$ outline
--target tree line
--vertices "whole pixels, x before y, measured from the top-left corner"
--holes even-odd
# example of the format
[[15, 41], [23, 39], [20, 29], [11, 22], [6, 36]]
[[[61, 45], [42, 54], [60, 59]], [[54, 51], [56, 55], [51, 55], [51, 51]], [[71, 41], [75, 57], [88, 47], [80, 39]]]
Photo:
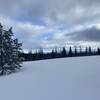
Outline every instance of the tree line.
[[94, 52], [94, 49], [93, 51], [91, 47], [86, 47], [83, 51], [81, 47], [79, 48], [76, 47], [72, 48], [74, 47], [69, 47], [69, 48], [67, 51], [65, 47], [64, 47], [62, 48], [60, 49], [62, 50], [58, 50], [58, 48], [51, 49], [53, 50], [50, 52], [44, 52], [44, 50], [42, 48], [37, 50], [33, 53], [31, 52], [33, 51], [31, 51], [27, 53], [21, 53], [20, 52], [19, 57], [23, 58], [23, 61], [30, 61], [39, 60], [50, 59], [57, 58], [72, 57], [87, 56], [100, 55], [100, 48], [98, 47]]

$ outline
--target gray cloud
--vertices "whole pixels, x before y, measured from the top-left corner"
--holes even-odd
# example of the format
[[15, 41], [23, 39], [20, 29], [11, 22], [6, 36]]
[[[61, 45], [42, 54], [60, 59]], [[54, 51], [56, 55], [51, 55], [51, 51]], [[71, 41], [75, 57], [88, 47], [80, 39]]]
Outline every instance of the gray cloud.
[[66, 34], [65, 33], [65, 37], [69, 37], [71, 40], [78, 41], [92, 41], [99, 42], [100, 40], [100, 29], [97, 28], [93, 26], [93, 27], [85, 29], [78, 31]]
[[42, 20], [47, 22], [49, 22], [45, 20], [49, 19], [51, 24], [52, 21], [54, 24], [62, 23], [69, 24], [74, 24], [79, 23], [77, 24], [84, 22], [88, 20], [90, 21], [91, 19], [93, 20], [97, 20], [97, 17], [100, 16], [100, 10], [99, 4], [100, 6], [100, 1], [98, 0], [86, 0], [82, 1], [78, 0], [46, 0], [0, 0], [0, 10], [1, 14], [12, 17], [13, 18], [17, 19], [23, 21], [21, 20], [29, 21], [33, 21], [33, 23], [36, 19], [38, 20]]
[[[39, 46], [46, 44], [49, 45], [54, 43], [55, 44], [59, 43], [59, 44], [63, 45], [62, 44], [67, 41], [67, 37], [72, 40], [78, 41], [82, 40], [89, 41], [100, 41], [100, 34], [98, 29], [94, 28], [85, 29], [78, 32], [75, 31], [75, 32], [66, 35], [64, 34], [63, 36], [63, 31], [59, 33], [59, 27], [62, 26], [65, 30], [69, 31], [69, 29], [73, 29], [73, 27], [80, 25], [89, 24], [87, 25], [93, 24], [99, 22], [100, 24], [100, 0], [0, 0], [0, 15], [0, 19], [3, 24], [8, 28], [8, 27], [13, 26], [14, 27], [14, 31], [20, 39], [24, 44], [24, 48], [31, 48], [34, 46], [32, 45]], [[50, 32], [54, 33], [53, 34], [51, 40], [39, 40], [39, 38], [38, 38], [34, 40], [33, 41], [34, 37], [40, 37], [43, 33], [43, 35]], [[1, 17], [5, 17], [3, 18], [1, 18]]]

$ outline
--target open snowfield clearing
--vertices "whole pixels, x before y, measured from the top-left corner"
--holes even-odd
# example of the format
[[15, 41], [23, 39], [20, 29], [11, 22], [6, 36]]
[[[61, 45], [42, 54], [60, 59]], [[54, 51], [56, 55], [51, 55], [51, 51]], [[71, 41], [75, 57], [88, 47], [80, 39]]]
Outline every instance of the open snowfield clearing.
[[93, 57], [67, 58], [63, 59], [47, 60], [43, 61], [25, 62], [23, 65], [23, 67], [21, 71], [7, 76], [0, 77], [0, 100], [100, 100], [100, 58], [98, 55], [97, 57]]

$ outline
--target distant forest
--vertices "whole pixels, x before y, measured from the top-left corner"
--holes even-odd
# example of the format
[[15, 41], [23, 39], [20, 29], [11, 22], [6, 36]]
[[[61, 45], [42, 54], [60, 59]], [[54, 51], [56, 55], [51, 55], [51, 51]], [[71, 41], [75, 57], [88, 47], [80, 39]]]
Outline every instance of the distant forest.
[[50, 52], [44, 52], [44, 50], [42, 48], [37, 50], [35, 51], [37, 52], [32, 53], [32, 51], [30, 51], [27, 53], [22, 52], [22, 53], [19, 54], [19, 57], [21, 57], [23, 61], [32, 61], [37, 60], [52, 59], [57, 58], [72, 57], [87, 56], [100, 55], [100, 48], [98, 47], [95, 51], [91, 49], [93, 48], [89, 47], [86, 47], [85, 50], [82, 50], [81, 46], [80, 48], [76, 48], [75, 46], [74, 50], [72, 47], [69, 47], [69, 50], [65, 50], [67, 49], [64, 47], [60, 50], [59, 50], [56, 48], [54, 49]]

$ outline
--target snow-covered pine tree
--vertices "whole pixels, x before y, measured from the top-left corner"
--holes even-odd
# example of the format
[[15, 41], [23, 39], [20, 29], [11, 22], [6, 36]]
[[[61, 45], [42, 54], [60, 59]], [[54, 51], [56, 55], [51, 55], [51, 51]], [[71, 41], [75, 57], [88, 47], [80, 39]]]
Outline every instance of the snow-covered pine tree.
[[21, 48], [22, 44], [20, 43], [18, 43], [18, 39], [14, 39], [14, 32], [13, 34], [12, 29], [11, 27], [8, 31], [4, 30], [2, 25], [0, 23], [0, 75], [3, 75], [11, 73], [16, 71], [20, 69], [22, 61], [21, 62], [21, 58], [19, 58], [19, 54], [22, 49]]

